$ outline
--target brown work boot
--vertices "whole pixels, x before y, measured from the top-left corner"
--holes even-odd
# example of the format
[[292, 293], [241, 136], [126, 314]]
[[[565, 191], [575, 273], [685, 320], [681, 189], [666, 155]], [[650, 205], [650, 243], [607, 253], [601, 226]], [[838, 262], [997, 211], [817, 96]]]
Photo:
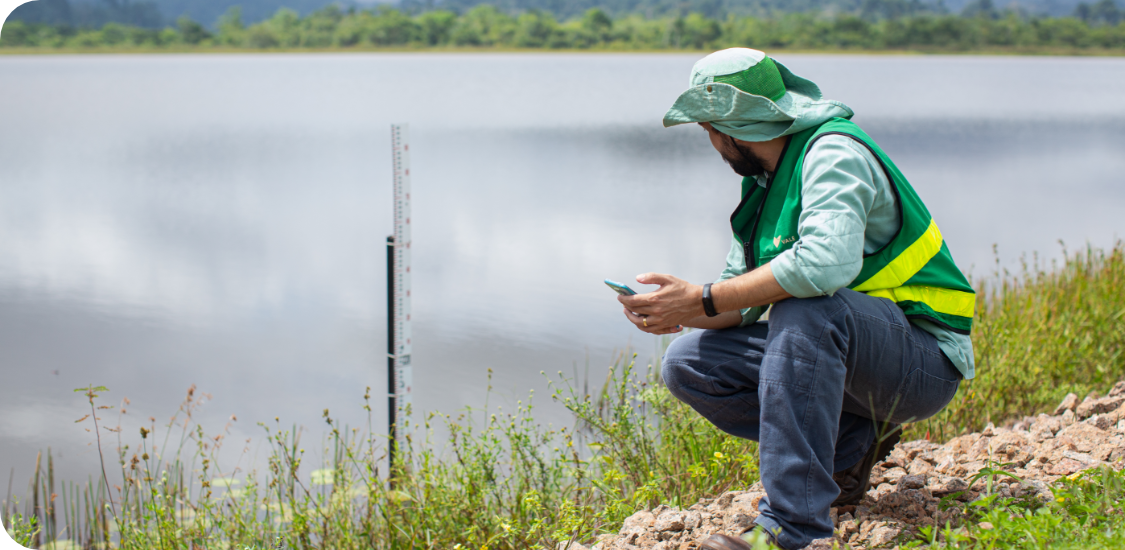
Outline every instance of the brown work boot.
[[835, 507], [855, 504], [861, 501], [869, 487], [870, 476], [873, 466], [886, 458], [894, 447], [899, 442], [901, 435], [901, 425], [888, 423], [884, 426], [888, 435], [881, 441], [877, 440], [868, 450], [864, 457], [855, 465], [848, 469], [834, 474], [833, 479], [837, 484], [840, 490], [840, 494], [830, 506]]
[[759, 525], [756, 525], [749, 530], [743, 533], [738, 537], [734, 537], [722, 534], [711, 535], [700, 545], [699, 550], [752, 550], [753, 548], [749, 541], [757, 537], [756, 533], [763, 533], [767, 544], [771, 548], [781, 548], [773, 534]]

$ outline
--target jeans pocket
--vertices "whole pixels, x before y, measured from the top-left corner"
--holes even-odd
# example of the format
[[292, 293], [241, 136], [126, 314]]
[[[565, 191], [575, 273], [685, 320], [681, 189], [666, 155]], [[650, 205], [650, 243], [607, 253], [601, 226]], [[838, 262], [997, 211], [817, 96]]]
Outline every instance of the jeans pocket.
[[897, 423], [913, 422], [930, 418], [939, 412], [951, 401], [959, 387], [961, 378], [950, 380], [929, 374], [921, 369], [917, 369], [910, 373], [902, 385], [896, 397], [896, 405], [890, 421]]

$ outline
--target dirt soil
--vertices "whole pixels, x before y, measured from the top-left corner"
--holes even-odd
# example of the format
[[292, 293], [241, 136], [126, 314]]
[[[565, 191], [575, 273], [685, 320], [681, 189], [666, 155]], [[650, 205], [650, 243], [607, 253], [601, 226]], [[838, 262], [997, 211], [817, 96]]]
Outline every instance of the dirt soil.
[[[1025, 418], [1006, 427], [987, 426], [982, 432], [960, 436], [943, 445], [921, 440], [899, 443], [884, 462], [872, 469], [871, 488], [860, 504], [831, 509], [837, 546], [858, 549], [891, 548], [912, 539], [919, 526], [960, 524], [960, 513], [955, 505], [942, 512], [939, 502], [947, 496], [966, 502], [979, 498], [986, 489], [986, 479], [979, 479], [970, 487], [968, 481], [990, 462], [1011, 464], [1007, 469], [1024, 481], [996, 475], [993, 491], [1005, 496], [1051, 499], [1050, 485], [1063, 476], [1104, 465], [1120, 469], [1125, 455], [1125, 381], [1118, 382], [1104, 398], [1094, 393], [1082, 400], [1070, 393], [1051, 414]], [[662, 505], [650, 510], [641, 510], [626, 520], [618, 535], [602, 535], [590, 550], [693, 550], [712, 533], [736, 535], [749, 528], [758, 514], [758, 502], [766, 495], [760, 482], [745, 490], [727, 492], [713, 499], [705, 499], [685, 510]], [[817, 540], [807, 548], [832, 548], [833, 538]], [[569, 550], [585, 550], [581, 545], [572, 544]]]

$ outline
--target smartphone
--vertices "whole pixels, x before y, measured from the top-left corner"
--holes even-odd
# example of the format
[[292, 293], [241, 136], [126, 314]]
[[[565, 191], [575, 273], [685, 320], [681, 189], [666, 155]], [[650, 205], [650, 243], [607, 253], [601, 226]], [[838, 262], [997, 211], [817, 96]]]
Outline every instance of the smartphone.
[[626, 285], [607, 279], [604, 280], [605, 284], [611, 288], [616, 292], [621, 295], [629, 296], [637, 294], [636, 292]]

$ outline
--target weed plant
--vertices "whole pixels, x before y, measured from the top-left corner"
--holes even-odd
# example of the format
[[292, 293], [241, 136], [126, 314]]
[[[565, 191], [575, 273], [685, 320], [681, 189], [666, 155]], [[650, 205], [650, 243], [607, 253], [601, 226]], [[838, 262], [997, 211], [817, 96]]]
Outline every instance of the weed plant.
[[1090, 248], [1072, 254], [1063, 249], [1065, 260], [1061, 266], [1053, 262], [1048, 270], [1035, 257], [1031, 263], [1022, 260], [1020, 273], [1012, 274], [998, 267], [995, 276], [976, 285], [978, 301], [972, 337], [976, 358], [976, 379], [963, 382], [956, 397], [944, 411], [927, 421], [914, 424], [905, 437], [914, 438], [927, 436], [942, 442], [965, 432], [977, 431], [990, 422], [998, 423], [1050, 411], [1071, 391], [1083, 398], [1094, 390], [1108, 388], [1125, 375], [1125, 243], [1119, 241], [1108, 251]]
[[[1079, 473], [1061, 479], [1053, 486], [1051, 497], [1045, 502], [1036, 498], [1011, 498], [992, 491], [992, 484], [981, 498], [962, 505], [964, 516], [963, 527], [954, 529], [949, 526], [920, 529], [917, 540], [904, 544], [903, 548], [988, 549], [1044, 549], [1063, 550], [1125, 548], [1125, 511], [1121, 508], [1125, 499], [1125, 472], [1104, 467]], [[989, 475], [1011, 475], [997, 469], [991, 469]]]
[[[371, 430], [370, 390], [365, 397], [368, 422], [362, 430], [343, 427], [326, 409], [323, 416], [328, 429], [318, 468], [312, 468], [298, 430], [262, 424], [269, 451], [266, 472], [220, 469], [218, 457], [227, 433], [207, 434], [191, 415], [205, 397], [192, 388], [169, 425], [142, 428], [132, 446], [118, 442], [115, 471], [81, 486], [71, 483], [56, 495], [49, 452], [45, 477], [37, 466], [28, 503], [5, 502], [5, 527], [22, 545], [49, 548], [197, 549], [204, 548], [463, 549], [520, 549], [556, 546], [558, 542], [592, 539], [601, 533], [614, 532], [635, 510], [662, 502], [689, 506], [701, 498], [757, 481], [756, 444], [721, 433], [673, 397], [659, 381], [655, 366], [637, 371], [634, 355], [619, 358], [599, 392], [583, 395], [563, 375], [548, 380], [552, 398], [560, 401], [578, 419], [574, 427], [555, 429], [537, 424], [533, 417], [534, 392], [512, 412], [471, 410], [458, 415], [427, 414], [420, 426], [407, 426], [394, 471], [386, 472], [387, 438]], [[121, 430], [105, 426], [100, 414], [113, 407], [97, 403], [105, 387], [82, 388], [89, 398], [91, 413], [79, 421], [96, 423], [93, 432]], [[447, 435], [443, 452], [435, 451], [435, 427]]]

